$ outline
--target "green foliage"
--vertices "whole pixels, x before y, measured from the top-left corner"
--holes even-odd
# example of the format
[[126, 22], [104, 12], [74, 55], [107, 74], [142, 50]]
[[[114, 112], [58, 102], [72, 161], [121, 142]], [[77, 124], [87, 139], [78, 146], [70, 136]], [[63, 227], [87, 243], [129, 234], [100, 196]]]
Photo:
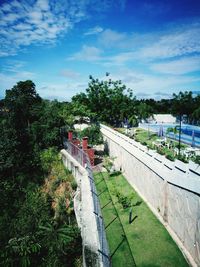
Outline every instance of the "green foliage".
[[[117, 198], [119, 203], [122, 205], [123, 209], [125, 209], [131, 207], [133, 204], [134, 195], [132, 194], [131, 194], [127, 196], [122, 193], [115, 187], [112, 190], [112, 194], [114, 194]], [[114, 176], [113, 174], [113, 177], [117, 175], [119, 174], [115, 174]]]
[[192, 92], [185, 91], [178, 94], [173, 94], [173, 99], [162, 99], [157, 101], [153, 99], [146, 99], [136, 100], [131, 89], [127, 89], [125, 85], [122, 84], [121, 80], [114, 81], [108, 78], [101, 81], [90, 76], [89, 79], [89, 83], [85, 93], [78, 94], [72, 98], [73, 114], [90, 117], [94, 121], [98, 119], [99, 121], [114, 125], [119, 127], [123, 121], [128, 119], [129, 124], [133, 126], [137, 126], [139, 121], [145, 120], [154, 114], [163, 113], [169, 113], [179, 116], [185, 114], [187, 115], [187, 122], [193, 122], [200, 123], [199, 114], [200, 96], [193, 97]]
[[75, 180], [71, 182], [71, 186], [74, 191], [76, 191], [77, 187], [77, 184]]
[[136, 107], [137, 111], [137, 115], [138, 121], [145, 120], [151, 116], [153, 116], [153, 110], [151, 106], [146, 103], [140, 102]]
[[[102, 206], [109, 202], [111, 197], [113, 202], [103, 208], [102, 215], [106, 225], [115, 218], [116, 210], [121, 223], [122, 223], [129, 246], [126, 243], [126, 239], [122, 244], [112, 258], [112, 266], [117, 267], [121, 266], [132, 267], [136, 265], [131, 260], [132, 258], [130, 254], [131, 251], [137, 266], [155, 267], [158, 266], [188, 267], [188, 264], [181, 252], [163, 225], [153, 214], [146, 204], [134, 190], [127, 180], [121, 175], [117, 177], [109, 177], [108, 173], [103, 173], [104, 177], [104, 181], [102, 181], [102, 174], [96, 173], [94, 177], [97, 189], [97, 193], [99, 193], [107, 187], [111, 195], [105, 193], [99, 196], [101, 205]], [[122, 239], [122, 233], [123, 235], [122, 227], [117, 218], [107, 229], [106, 233], [110, 250], [114, 251]], [[132, 216], [134, 220], [131, 224], [128, 223], [129, 219], [129, 214], [130, 208], [123, 209], [114, 192], [114, 188], [126, 196], [133, 195], [134, 197], [133, 201]]]
[[90, 127], [86, 128], [80, 132], [79, 133], [79, 138], [81, 139], [86, 136], [88, 137], [89, 144], [94, 145], [102, 144], [103, 142], [103, 137], [100, 130], [100, 126], [98, 125], [94, 125], [93, 123]]
[[169, 159], [171, 161], [175, 161], [175, 158], [173, 154], [171, 153], [166, 153], [166, 155], [165, 155], [167, 159]]
[[44, 262], [43, 266], [55, 266], [57, 265], [65, 267], [67, 261], [68, 265], [66, 266], [74, 266], [75, 258], [79, 255], [81, 251], [80, 232], [76, 227], [69, 225], [65, 224], [61, 226], [55, 223], [48, 223], [40, 226], [39, 237], [41, 238], [41, 242], [44, 248], [44, 253], [45, 251], [46, 256], [43, 260]]
[[46, 149], [42, 151], [41, 150], [40, 156], [41, 164], [43, 169], [45, 173], [47, 173], [51, 171], [51, 168], [54, 162], [56, 162], [58, 159], [58, 153], [55, 147], [51, 147], [47, 149]]
[[179, 92], [179, 94], [173, 94], [172, 105], [172, 112], [175, 116], [176, 115], [182, 116], [183, 114], [187, 115], [187, 122], [190, 122], [190, 118], [192, 114], [193, 110], [194, 100], [192, 94], [192, 92], [184, 91], [186, 92]]
[[168, 129], [167, 127], [166, 134], [170, 133], [174, 133], [175, 136], [178, 132], [177, 127], [169, 127]]
[[197, 155], [194, 160], [195, 163], [199, 165], [200, 165], [200, 156], [198, 155]]
[[162, 148], [157, 148], [157, 152], [161, 155], [165, 155], [165, 150]]
[[39, 119], [32, 124], [31, 127], [30, 131], [33, 142], [34, 143], [38, 145], [40, 149], [48, 148], [49, 147], [53, 146], [60, 147], [61, 143], [61, 132], [60, 134], [61, 129], [65, 124], [66, 119], [65, 121], [62, 111], [67, 104], [62, 104], [55, 100], [53, 101], [43, 100], [38, 111], [39, 117]]
[[31, 238], [29, 235], [24, 237], [18, 238], [14, 238], [10, 239], [7, 246], [6, 247], [6, 253], [12, 255], [12, 259], [7, 258], [7, 261], [5, 262], [5, 266], [10, 266], [14, 265], [15, 266], [19, 266], [26, 267], [31, 266], [31, 257], [35, 257], [39, 254], [41, 247], [41, 245], [34, 240], [32, 236]]
[[108, 172], [109, 173], [110, 173], [112, 168], [114, 164], [113, 162], [114, 158], [111, 158], [107, 156], [106, 155], [103, 159], [103, 165]]
[[193, 109], [193, 112], [191, 117], [192, 117], [193, 122], [199, 125], [200, 125], [200, 106], [199, 108], [200, 104], [200, 96], [199, 98], [198, 96], [199, 100], [196, 99], [197, 104], [198, 102], [196, 109]]
[[147, 145], [147, 142], [146, 141], [142, 141], [141, 144], [145, 146]]
[[118, 199], [119, 203], [123, 206], [124, 209], [128, 208], [132, 206], [132, 199], [128, 198], [130, 197], [124, 196], [121, 194], [119, 196], [118, 194]]
[[154, 145], [152, 143], [148, 143], [147, 147], [149, 148], [147, 149], [152, 149], [153, 150], [154, 149]]
[[110, 173], [110, 177], [115, 176], [117, 176], [121, 174], [121, 171], [112, 171], [114, 172]]
[[[66, 208], [66, 197], [70, 197], [71, 191], [70, 183], [73, 179], [65, 170], [58, 156], [57, 150], [61, 143], [60, 128], [63, 127], [66, 121], [72, 119], [67, 117], [70, 113], [69, 107], [67, 103], [60, 103], [56, 101], [43, 101], [36, 92], [34, 83], [30, 81], [18, 82], [12, 89], [6, 91], [6, 99], [0, 102], [0, 192], [1, 196], [0, 201], [1, 210], [0, 223], [0, 266], [54, 266], [54, 262], [59, 266], [66, 266], [67, 261], [70, 266], [74, 266], [77, 256], [80, 257], [81, 251], [81, 245], [80, 234], [76, 224], [73, 212], [73, 207], [71, 201], [69, 209]], [[41, 231], [39, 225], [55, 225], [56, 222], [55, 230], [59, 232], [58, 243], [55, 242], [52, 235], [47, 238]], [[48, 194], [52, 189], [47, 188], [54, 184], [47, 180], [43, 186], [45, 176], [51, 173], [52, 180], [58, 176], [59, 183], [54, 188], [54, 194]], [[56, 189], [62, 184], [66, 187], [63, 195], [58, 202], [58, 218], [55, 219], [55, 214], [54, 205], [59, 197], [59, 190]], [[68, 243], [59, 241], [62, 234], [64, 235], [63, 240], [68, 240]], [[62, 231], [62, 227], [66, 228], [69, 223], [68, 228], [68, 232]], [[64, 249], [61, 244], [67, 244]], [[68, 213], [70, 210], [70, 217]]]
[[122, 84], [121, 80], [113, 81], [110, 79], [102, 81], [95, 79], [91, 76], [88, 78], [90, 79], [86, 93], [79, 94], [72, 98], [72, 102], [82, 107], [84, 106], [85, 110], [89, 110], [89, 113], [94, 114], [91, 116], [92, 120], [97, 120], [102, 121], [108, 123], [112, 125], [118, 125], [126, 118], [133, 116], [133, 114], [136, 114], [134, 106], [135, 100], [133, 96], [132, 90], [126, 88], [126, 86]]
[[189, 162], [185, 155], [181, 155], [181, 154], [177, 156], [177, 159], [185, 163], [188, 163]]

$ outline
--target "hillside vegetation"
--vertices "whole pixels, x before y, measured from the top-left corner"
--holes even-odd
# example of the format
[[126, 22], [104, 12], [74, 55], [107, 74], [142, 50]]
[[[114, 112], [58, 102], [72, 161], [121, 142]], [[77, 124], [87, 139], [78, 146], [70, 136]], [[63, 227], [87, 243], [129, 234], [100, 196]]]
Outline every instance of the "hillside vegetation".
[[180, 116], [185, 114], [188, 122], [199, 123], [200, 96], [193, 97], [192, 92], [186, 92], [173, 95], [172, 99], [159, 101], [151, 100], [137, 100], [134, 96], [132, 90], [127, 88], [120, 80], [113, 81], [108, 77], [108, 81], [101, 81], [90, 76], [88, 86], [85, 93], [80, 93], [74, 96], [71, 102], [63, 102], [44, 100], [36, 92], [35, 84], [31, 80], [17, 82], [10, 90], [6, 90], [5, 98], [0, 101], [0, 204], [1, 208], [0, 223], [0, 266], [55, 266], [74, 266], [80, 256], [80, 234], [77, 227], [73, 211], [72, 200], [76, 184], [70, 174], [65, 172], [58, 158], [58, 152], [62, 146], [62, 137], [67, 135], [68, 129], [73, 130], [74, 121], [78, 116], [81, 121], [87, 116], [94, 125], [82, 132], [78, 132], [79, 136], [89, 135], [89, 139], [92, 144], [102, 143], [102, 138], [99, 134], [100, 128], [98, 123], [102, 122], [118, 126], [124, 123], [136, 126], [140, 120], [145, 119], [154, 113], [165, 112]]
[[51, 102], [41, 99], [35, 90], [35, 85], [30, 81], [19, 83], [10, 90], [7, 90], [3, 108], [1, 109], [0, 118], [0, 192], [1, 196], [0, 201], [1, 208], [0, 225], [0, 266], [7, 266], [81, 266], [81, 239], [73, 211], [73, 204], [72, 200], [76, 186], [74, 179], [64, 168], [61, 161], [58, 156], [58, 150], [61, 146], [60, 128], [64, 125], [64, 119], [62, 113], [62, 105], [56, 101]]

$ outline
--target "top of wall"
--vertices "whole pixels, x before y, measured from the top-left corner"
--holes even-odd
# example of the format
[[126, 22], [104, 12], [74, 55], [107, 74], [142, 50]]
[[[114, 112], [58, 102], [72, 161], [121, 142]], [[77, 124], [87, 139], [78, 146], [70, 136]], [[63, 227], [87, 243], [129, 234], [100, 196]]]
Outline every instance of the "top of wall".
[[[174, 162], [171, 161], [162, 156], [153, 150], [148, 150], [147, 146], [144, 146], [132, 139], [106, 126], [101, 124], [101, 128], [102, 134], [109, 138], [113, 141], [118, 144], [140, 161], [159, 176], [160, 178], [185, 189], [193, 192], [200, 195], [200, 166], [191, 162], [190, 164], [186, 164], [178, 160]], [[190, 165], [193, 164], [194, 166]]]

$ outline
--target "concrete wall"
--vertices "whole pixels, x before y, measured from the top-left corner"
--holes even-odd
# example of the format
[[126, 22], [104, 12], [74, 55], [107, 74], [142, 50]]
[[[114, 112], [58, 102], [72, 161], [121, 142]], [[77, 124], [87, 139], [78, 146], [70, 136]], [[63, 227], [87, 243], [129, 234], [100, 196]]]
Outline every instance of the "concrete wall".
[[116, 168], [121, 169], [129, 183], [130, 183], [147, 203], [154, 213], [166, 227], [174, 239], [190, 262], [192, 266], [200, 266], [200, 177], [197, 172], [191, 172], [187, 166], [179, 166], [177, 162], [173, 163], [153, 151], [148, 151], [147, 148], [123, 135], [101, 124], [101, 130], [108, 144], [110, 156], [116, 157], [115, 162]]
[[105, 267], [109, 266], [109, 261], [105, 261], [105, 260], [99, 252], [98, 250], [101, 249], [100, 243], [101, 241], [99, 235], [98, 229], [99, 227], [97, 218], [93, 211], [95, 210], [91, 188], [90, 179], [89, 179], [87, 170], [80, 165], [66, 150], [61, 150], [61, 153], [64, 165], [71, 171], [76, 180], [78, 186], [74, 200], [74, 208], [78, 224], [81, 230], [81, 233], [83, 245], [83, 267], [101, 267], [105, 266]]

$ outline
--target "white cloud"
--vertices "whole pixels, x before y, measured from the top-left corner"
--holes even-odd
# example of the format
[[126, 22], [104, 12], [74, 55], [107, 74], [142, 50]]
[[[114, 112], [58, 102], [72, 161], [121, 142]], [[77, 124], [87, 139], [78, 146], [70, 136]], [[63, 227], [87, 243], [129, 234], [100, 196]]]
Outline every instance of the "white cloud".
[[193, 24], [195, 25], [190, 25], [190, 27], [186, 26], [176, 29], [170, 33], [162, 33], [159, 35], [155, 35], [155, 39], [153, 43], [142, 48], [138, 50], [138, 56], [139, 58], [148, 59], [152, 60], [160, 58], [170, 58], [178, 56], [188, 55], [194, 53], [200, 53], [200, 24]]
[[2, 72], [9, 73], [17, 73], [23, 69], [24, 66], [25, 68], [26, 62], [19, 60], [8, 60], [6, 63], [2, 68]]
[[1, 51], [1, 55], [11, 55], [16, 54], [17, 50], [25, 46], [35, 43], [37, 44], [42, 43], [50, 44], [55, 42], [57, 37], [63, 33], [68, 31], [71, 27], [71, 23], [68, 17], [63, 15], [63, 10], [59, 14], [55, 14], [52, 9], [51, 11], [47, 0], [38, 0], [32, 4], [24, 1], [20, 2], [16, 0], [12, 3], [8, 4], [3, 4], [0, 8], [0, 21], [2, 22], [0, 25], [0, 33]]
[[162, 73], [177, 75], [184, 74], [196, 71], [200, 71], [200, 57], [196, 57], [191, 57], [181, 58], [177, 60], [173, 60], [168, 62], [152, 64], [150, 68], [155, 71]]
[[69, 69], [63, 69], [62, 71], [61, 69], [60, 75], [67, 78], [72, 79], [78, 79], [76, 78], [80, 77], [80, 73], [74, 71]]
[[126, 62], [126, 55], [130, 55], [132, 60], [139, 60], [145, 62], [161, 59], [167, 59], [179, 56], [185, 56], [190, 55], [196, 53], [200, 53], [200, 23], [197, 21], [196, 23], [184, 24], [180, 26], [174, 25], [168, 25], [163, 31], [157, 32], [144, 33], [128, 32], [119, 32], [109, 29], [107, 29], [100, 33], [98, 37], [98, 45], [107, 49], [112, 49], [113, 52], [117, 52], [119, 54], [117, 56], [112, 58], [113, 62], [120, 56], [122, 61]]
[[83, 34], [87, 36], [88, 35], [95, 35], [102, 32], [103, 30], [103, 28], [99, 26], [96, 26], [96, 27], [88, 29], [88, 31]]
[[74, 96], [74, 94], [84, 91], [87, 86], [87, 82], [81, 81], [83, 82], [71, 82], [66, 84], [58, 83], [51, 84], [49, 83], [43, 83], [41, 87], [37, 88], [39, 89], [37, 90], [40, 96], [47, 99], [57, 99], [61, 101], [70, 101], [72, 96]]
[[126, 43], [128, 36], [126, 33], [122, 33], [115, 31], [114, 31], [110, 29], [105, 29], [100, 35], [98, 40], [100, 44], [104, 46], [105, 47], [110, 47], [108, 48], [115, 47], [120, 47], [120, 46], [124, 47]]
[[2, 90], [1, 88], [0, 92], [0, 96], [4, 96], [2, 95], [4, 94], [6, 89], [11, 89], [16, 83], [20, 81], [34, 79], [36, 78], [36, 74], [32, 72], [28, 71], [25, 70], [20, 68], [18, 70], [17, 66], [15, 69], [14, 66], [12, 70], [12, 68], [8, 69], [5, 69], [6, 73], [4, 72], [0, 72], [0, 82]]
[[120, 66], [126, 64], [128, 62], [129, 62], [133, 61], [135, 57], [135, 53], [133, 52], [121, 52], [123, 53], [119, 53], [113, 56], [110, 56], [104, 57], [104, 60], [102, 64], [105, 66], [109, 67], [110, 66]]
[[166, 93], [171, 94], [174, 92], [179, 92], [180, 90], [184, 91], [185, 90], [191, 90], [193, 85], [193, 83], [197, 83], [200, 82], [200, 77], [191, 76], [169, 75], [165, 75], [165, 77], [163, 77], [159, 75], [153, 75], [135, 71], [135, 69], [126, 68], [122, 68], [113, 74], [110, 75], [112, 79], [120, 79], [127, 87], [128, 88], [132, 88], [135, 95], [141, 92], [144, 92], [148, 94], [153, 97], [155, 93], [159, 90], [160, 94], [162, 93]]
[[[90, 13], [95, 16], [95, 12], [104, 12], [114, 4], [114, 0], [97, 1], [93, 0], [76, 1], [66, 0], [31, 0], [27, 1], [23, 0], [15, 0], [9, 3], [4, 3], [0, 4], [0, 39], [1, 47], [0, 56], [13, 55], [22, 47], [32, 44], [51, 44], [56, 42], [58, 37], [62, 36], [68, 32], [75, 24], [90, 17]], [[89, 30], [85, 35], [100, 33], [103, 29], [97, 25], [95, 28]], [[122, 5], [126, 2], [123, 0], [118, 0]]]
[[101, 58], [102, 50], [99, 49], [95, 47], [91, 46], [84, 45], [80, 51], [71, 56], [72, 57], [67, 58], [67, 60], [72, 60], [89, 61], [97, 61], [101, 60]]

